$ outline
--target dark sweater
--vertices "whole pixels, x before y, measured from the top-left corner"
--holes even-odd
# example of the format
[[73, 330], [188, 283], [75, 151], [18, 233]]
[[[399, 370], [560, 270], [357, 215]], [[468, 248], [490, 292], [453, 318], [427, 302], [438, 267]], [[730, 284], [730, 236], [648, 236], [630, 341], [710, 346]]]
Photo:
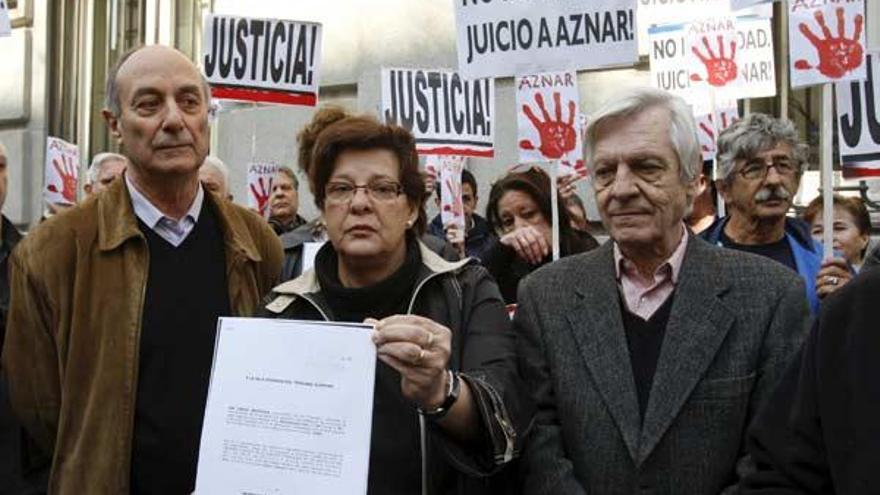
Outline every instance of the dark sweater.
[[756, 419], [749, 432], [748, 449], [759, 470], [743, 480], [743, 494], [880, 494], [880, 385], [880, 303], [880, 271], [862, 274], [823, 302], [822, 312], [798, 358], [792, 364], [773, 395]]
[[633, 374], [635, 381], [641, 415], [643, 419], [647, 407], [654, 376], [674, 298], [674, 293], [654, 312], [647, 321], [627, 310], [621, 296], [622, 315]]
[[[368, 495], [406, 495], [419, 493], [421, 489], [421, 464], [419, 419], [415, 405], [404, 398], [401, 392], [401, 377], [398, 371], [377, 360], [375, 382], [368, 487]], [[388, 278], [372, 286], [361, 288], [345, 288], [338, 278], [337, 255], [328, 241], [316, 255], [315, 270], [324, 296], [331, 309], [333, 319], [337, 321], [361, 322], [367, 317], [380, 319], [397, 314], [406, 314], [421, 262], [421, 258], [417, 243], [411, 240], [407, 246], [407, 254], [403, 265]]]
[[213, 356], [217, 317], [230, 315], [223, 234], [210, 202], [205, 202], [196, 226], [177, 249], [139, 221], [140, 228], [146, 238], [149, 251], [149, 269], [143, 311], [139, 358], [139, 370], [131, 470], [132, 494], [190, 494], [194, 488], [199, 444]]

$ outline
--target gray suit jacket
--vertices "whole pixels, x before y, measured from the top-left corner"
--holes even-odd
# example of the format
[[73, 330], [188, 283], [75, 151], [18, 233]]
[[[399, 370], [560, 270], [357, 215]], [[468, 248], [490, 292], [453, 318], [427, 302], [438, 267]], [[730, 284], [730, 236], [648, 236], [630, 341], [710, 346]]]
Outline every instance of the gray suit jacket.
[[644, 419], [640, 417], [637, 394], [623, 325], [611, 241], [589, 253], [568, 257], [533, 273], [521, 284], [515, 321], [521, 370], [538, 405], [537, 421], [522, 461], [525, 494], [576, 494], [607, 495], [636, 493], [706, 495], [734, 491], [739, 478], [752, 466], [745, 452], [744, 437], [748, 424], [765, 401], [806, 335], [808, 314], [801, 278], [780, 264], [751, 254], [717, 248], [691, 236], [687, 247]]

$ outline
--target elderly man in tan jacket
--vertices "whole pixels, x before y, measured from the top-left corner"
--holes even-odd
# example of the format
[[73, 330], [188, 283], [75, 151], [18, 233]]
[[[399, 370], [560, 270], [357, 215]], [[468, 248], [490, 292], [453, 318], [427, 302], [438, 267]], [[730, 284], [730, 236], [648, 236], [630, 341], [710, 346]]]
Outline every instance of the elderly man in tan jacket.
[[191, 493], [194, 485], [198, 449], [218, 316], [248, 315], [279, 278], [282, 256], [280, 243], [267, 224], [251, 212], [206, 192], [198, 179], [198, 169], [208, 152], [208, 86], [194, 65], [180, 51], [153, 45], [125, 54], [108, 75], [106, 121], [131, 162], [124, 176], [103, 193], [40, 225], [19, 246], [10, 260], [12, 297], [3, 357], [14, 408], [31, 434], [53, 459], [49, 490], [53, 494]]

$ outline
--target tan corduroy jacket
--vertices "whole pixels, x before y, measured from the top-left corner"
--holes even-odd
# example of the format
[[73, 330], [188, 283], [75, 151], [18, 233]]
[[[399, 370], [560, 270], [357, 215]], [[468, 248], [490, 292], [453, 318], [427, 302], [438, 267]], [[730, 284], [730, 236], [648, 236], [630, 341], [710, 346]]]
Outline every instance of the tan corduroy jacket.
[[[41, 224], [22, 241], [10, 259], [11, 295], [7, 334], [1, 362], [8, 376], [13, 408], [35, 440], [53, 456], [49, 493], [68, 495], [115, 495], [128, 493], [142, 312], [148, 272], [148, 246], [137, 222], [124, 180], [116, 180], [107, 191]], [[225, 241], [226, 267], [231, 308], [236, 315], [250, 315], [278, 280], [283, 257], [279, 240], [266, 223], [250, 211], [206, 193], [205, 202], [214, 205]]]

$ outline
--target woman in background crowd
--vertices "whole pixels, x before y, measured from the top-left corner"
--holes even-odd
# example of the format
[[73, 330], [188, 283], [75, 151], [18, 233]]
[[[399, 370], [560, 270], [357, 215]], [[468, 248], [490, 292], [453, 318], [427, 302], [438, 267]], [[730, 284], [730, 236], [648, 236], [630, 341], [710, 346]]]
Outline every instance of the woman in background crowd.
[[[860, 269], [869, 246], [871, 225], [870, 216], [863, 201], [859, 198], [833, 195], [834, 212], [833, 233], [833, 249], [842, 254], [857, 272]], [[821, 196], [810, 202], [803, 215], [805, 221], [810, 224], [812, 236], [818, 241], [822, 242], [824, 229], [822, 212], [823, 200]]]
[[[492, 186], [485, 215], [499, 236], [497, 243], [489, 250], [482, 261], [498, 283], [506, 303], [515, 303], [517, 287], [520, 279], [537, 268], [552, 261], [552, 218], [550, 177], [536, 166], [522, 172], [514, 168]], [[589, 234], [572, 228], [571, 220], [563, 199], [559, 198], [559, 226], [560, 256], [567, 256], [590, 250], [598, 246], [597, 241]]]
[[368, 486], [369, 495], [484, 493], [487, 477], [517, 456], [533, 414], [517, 371], [514, 336], [498, 288], [486, 271], [471, 261], [447, 262], [419, 240], [427, 224], [423, 204], [425, 193], [413, 136], [401, 127], [382, 124], [373, 118], [352, 116], [338, 112], [328, 118], [319, 112], [309, 129], [315, 139], [307, 161], [300, 161], [321, 214], [329, 241], [317, 252], [314, 269], [274, 288], [263, 314], [280, 318], [373, 323], [377, 359]]

